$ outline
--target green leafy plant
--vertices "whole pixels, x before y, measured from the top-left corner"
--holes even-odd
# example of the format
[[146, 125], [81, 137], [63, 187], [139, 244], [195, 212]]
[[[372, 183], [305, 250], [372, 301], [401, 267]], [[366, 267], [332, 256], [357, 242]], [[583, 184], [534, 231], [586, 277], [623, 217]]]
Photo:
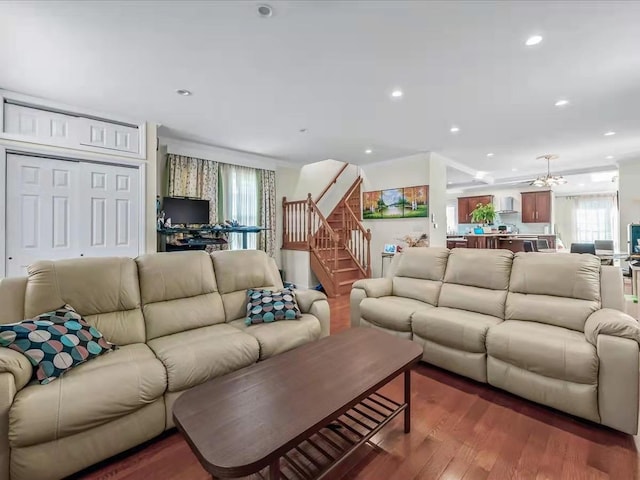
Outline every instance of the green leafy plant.
[[496, 214], [495, 208], [493, 203], [485, 204], [478, 203], [475, 208], [470, 214], [474, 223], [479, 223], [487, 225], [493, 224]]

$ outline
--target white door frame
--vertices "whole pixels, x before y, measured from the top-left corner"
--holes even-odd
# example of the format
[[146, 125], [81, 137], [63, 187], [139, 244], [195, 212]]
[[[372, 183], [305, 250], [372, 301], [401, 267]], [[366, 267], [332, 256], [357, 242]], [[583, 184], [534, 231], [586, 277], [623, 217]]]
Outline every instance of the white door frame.
[[0, 279], [6, 276], [6, 241], [8, 225], [6, 223], [6, 184], [7, 155], [12, 153], [25, 155], [40, 156], [57, 159], [95, 163], [101, 163], [129, 167], [137, 167], [139, 171], [139, 199], [140, 205], [138, 213], [139, 219], [139, 233], [138, 254], [144, 253], [146, 246], [146, 172], [147, 164], [146, 160], [141, 160], [98, 155], [82, 152], [68, 152], [53, 148], [41, 147], [33, 145], [15, 145], [0, 141], [0, 224], [4, 229], [0, 234]]

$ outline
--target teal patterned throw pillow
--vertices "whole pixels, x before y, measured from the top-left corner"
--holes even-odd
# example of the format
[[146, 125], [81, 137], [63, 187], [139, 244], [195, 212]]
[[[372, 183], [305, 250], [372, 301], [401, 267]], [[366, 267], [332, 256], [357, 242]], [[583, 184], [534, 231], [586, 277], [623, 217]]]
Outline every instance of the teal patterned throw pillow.
[[98, 356], [116, 349], [115, 345], [105, 340], [101, 333], [94, 327], [89, 325], [70, 305], [66, 305], [58, 310], [42, 314], [33, 319], [11, 324], [0, 325], [0, 347], [7, 347], [25, 355], [30, 361], [34, 368], [34, 378], [44, 385], [49, 383], [59, 377], [65, 372], [82, 363]]
[[293, 320], [301, 317], [301, 313], [298, 307], [293, 290], [286, 288], [278, 291], [262, 290], [255, 290], [251, 289], [247, 290], [247, 317], [245, 321], [246, 325], [273, 322], [277, 320]]

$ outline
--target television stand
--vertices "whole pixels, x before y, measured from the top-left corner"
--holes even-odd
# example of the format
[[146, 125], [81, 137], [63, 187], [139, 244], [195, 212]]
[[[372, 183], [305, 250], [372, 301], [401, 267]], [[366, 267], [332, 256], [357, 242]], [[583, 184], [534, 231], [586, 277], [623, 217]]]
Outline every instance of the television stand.
[[228, 243], [228, 233], [242, 233], [242, 248], [247, 250], [247, 237], [249, 233], [256, 234], [269, 229], [258, 226], [246, 226], [215, 228], [211, 226], [198, 228], [188, 227], [175, 227], [158, 229], [158, 251], [168, 251], [205, 249], [207, 245], [223, 245]]

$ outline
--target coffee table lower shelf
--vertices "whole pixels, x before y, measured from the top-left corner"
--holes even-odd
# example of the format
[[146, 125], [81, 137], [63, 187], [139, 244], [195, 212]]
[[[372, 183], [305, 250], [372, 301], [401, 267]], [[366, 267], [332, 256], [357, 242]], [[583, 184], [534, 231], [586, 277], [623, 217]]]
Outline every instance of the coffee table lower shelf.
[[399, 414], [408, 408], [407, 403], [399, 403], [377, 392], [366, 398], [328, 425], [324, 427], [285, 454], [279, 461], [279, 472], [273, 471], [278, 469], [278, 465], [273, 465], [247, 478], [255, 479], [310, 480], [317, 480], [325, 478], [351, 454], [359, 447], [369, 440], [388, 423]]

